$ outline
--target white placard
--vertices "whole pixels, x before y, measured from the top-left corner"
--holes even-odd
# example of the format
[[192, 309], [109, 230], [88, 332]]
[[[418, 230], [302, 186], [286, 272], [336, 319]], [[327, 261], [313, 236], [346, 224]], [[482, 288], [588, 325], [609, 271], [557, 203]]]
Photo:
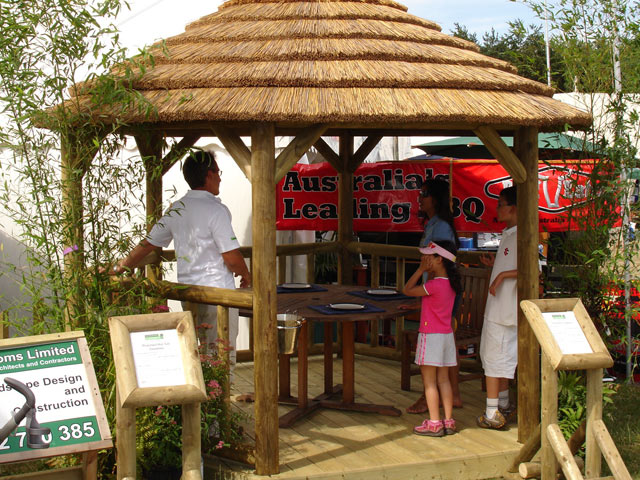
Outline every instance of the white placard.
[[130, 336], [138, 386], [142, 388], [173, 386], [186, 384], [182, 361], [182, 357], [176, 329], [141, 332], [131, 332]]
[[573, 311], [565, 311], [563, 312], [551, 312], [541, 313], [556, 342], [560, 348], [562, 354], [579, 354], [594, 353]]

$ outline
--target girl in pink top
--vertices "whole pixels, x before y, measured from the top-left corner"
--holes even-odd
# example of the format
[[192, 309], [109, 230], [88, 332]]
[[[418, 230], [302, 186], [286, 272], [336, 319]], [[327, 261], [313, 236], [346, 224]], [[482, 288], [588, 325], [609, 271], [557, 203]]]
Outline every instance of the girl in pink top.
[[[456, 348], [451, 323], [451, 314], [456, 294], [462, 292], [460, 276], [456, 268], [455, 259], [456, 247], [452, 242], [442, 241], [438, 244], [431, 242], [420, 250], [422, 256], [420, 265], [404, 287], [403, 293], [409, 296], [422, 297], [421, 315], [415, 362], [420, 366], [428, 408], [429, 416], [422, 424], [414, 428], [414, 434], [439, 437], [456, 432], [455, 421], [452, 417], [453, 401], [451, 385], [449, 379], [449, 368], [456, 365]], [[439, 403], [441, 395], [444, 412], [444, 421], [440, 419]], [[424, 272], [428, 273], [429, 280], [422, 285], [422, 277]]]

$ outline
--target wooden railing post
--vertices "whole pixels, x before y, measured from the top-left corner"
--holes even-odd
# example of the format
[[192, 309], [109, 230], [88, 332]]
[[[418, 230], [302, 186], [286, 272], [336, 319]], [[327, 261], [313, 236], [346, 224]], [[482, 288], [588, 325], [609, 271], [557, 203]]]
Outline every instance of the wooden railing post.
[[261, 307], [255, 309], [253, 318], [255, 339], [254, 346], [255, 413], [256, 445], [256, 474], [261, 475], [279, 474], [279, 444], [278, 405], [277, 401], [278, 365], [276, 329], [276, 286], [273, 275], [276, 269], [276, 244], [275, 225], [276, 209], [274, 173], [275, 169], [275, 125], [270, 123], [261, 123], [254, 125], [252, 132], [252, 150], [251, 159], [252, 193], [253, 269], [252, 273], [254, 298], [254, 305]]
[[[538, 133], [536, 128], [524, 127], [517, 130], [514, 140], [515, 151], [526, 171], [527, 180], [517, 186], [517, 201], [518, 223], [517, 227], [518, 303], [526, 299], [538, 299], [539, 293], [538, 237]], [[518, 310], [518, 439], [522, 444], [532, 435], [539, 422], [540, 416], [540, 373], [539, 344], [521, 309]]]

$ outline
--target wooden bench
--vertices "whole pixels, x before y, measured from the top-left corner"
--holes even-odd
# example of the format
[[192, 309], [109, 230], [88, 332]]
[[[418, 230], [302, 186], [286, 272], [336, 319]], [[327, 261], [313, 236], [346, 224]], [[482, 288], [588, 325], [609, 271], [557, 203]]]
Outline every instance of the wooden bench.
[[[463, 291], [461, 304], [455, 317], [457, 328], [455, 332], [455, 341], [457, 349], [467, 345], [467, 353], [460, 355], [460, 358], [474, 358], [479, 360], [480, 339], [489, 284], [491, 269], [474, 267], [459, 267], [462, 279]], [[419, 368], [413, 364], [412, 354], [415, 350], [418, 334], [417, 330], [403, 330], [401, 334], [401, 389], [410, 391], [410, 376], [420, 373]], [[483, 377], [481, 373], [460, 374], [459, 381], [465, 381]]]

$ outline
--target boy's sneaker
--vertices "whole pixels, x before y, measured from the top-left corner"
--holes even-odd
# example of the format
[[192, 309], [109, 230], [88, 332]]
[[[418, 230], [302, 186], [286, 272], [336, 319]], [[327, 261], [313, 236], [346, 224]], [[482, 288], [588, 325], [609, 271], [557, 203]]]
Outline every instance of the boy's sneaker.
[[426, 418], [421, 425], [414, 427], [414, 433], [418, 435], [436, 437], [441, 437], [445, 435], [445, 429], [442, 420], [432, 421]]
[[456, 424], [455, 420], [452, 418], [450, 419], [446, 419], [443, 421], [445, 434], [448, 435], [452, 435], [456, 433], [457, 431]]
[[508, 406], [505, 408], [499, 408], [500, 413], [501, 413], [506, 420], [508, 422], [512, 420], [515, 416], [517, 412], [516, 406], [512, 403], [510, 402]]
[[493, 429], [500, 429], [504, 427], [506, 423], [506, 419], [498, 409], [492, 418], [487, 418], [484, 413], [476, 418], [476, 423], [480, 428]]

